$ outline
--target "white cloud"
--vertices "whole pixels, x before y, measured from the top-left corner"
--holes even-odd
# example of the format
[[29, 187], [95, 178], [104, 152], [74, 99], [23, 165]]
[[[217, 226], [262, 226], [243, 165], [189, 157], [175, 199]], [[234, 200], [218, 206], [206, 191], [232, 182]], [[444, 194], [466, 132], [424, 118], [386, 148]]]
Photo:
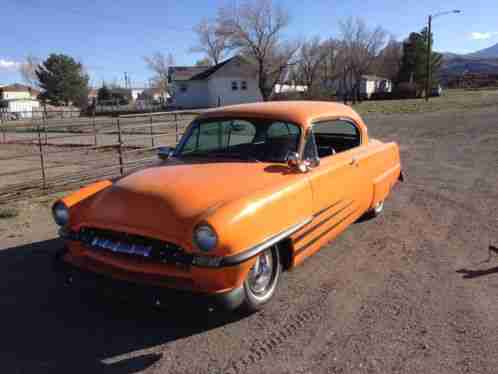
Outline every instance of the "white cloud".
[[498, 32], [471, 32], [470, 34], [470, 38], [474, 40], [484, 40], [489, 39], [494, 36], [498, 35]]
[[5, 71], [12, 71], [17, 70], [20, 66], [21, 64], [18, 62], [10, 60], [4, 59], [0, 59], [0, 71], [4, 70]]

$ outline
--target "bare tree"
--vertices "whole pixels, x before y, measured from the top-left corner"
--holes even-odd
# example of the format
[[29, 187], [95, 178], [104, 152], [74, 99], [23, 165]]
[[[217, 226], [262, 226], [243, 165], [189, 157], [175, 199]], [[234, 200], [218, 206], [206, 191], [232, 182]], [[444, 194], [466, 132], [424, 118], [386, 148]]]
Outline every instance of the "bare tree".
[[342, 68], [344, 57], [341, 51], [341, 43], [334, 38], [330, 38], [321, 43], [320, 47], [322, 56], [322, 62], [319, 67], [319, 76], [326, 86], [329, 86], [341, 76]]
[[220, 33], [218, 24], [204, 19], [194, 27], [194, 31], [197, 35], [198, 39], [198, 44], [189, 50], [192, 52], [197, 52], [204, 53], [206, 57], [210, 60], [212, 64], [218, 64], [222, 60], [227, 49], [227, 37], [224, 33]]
[[379, 26], [374, 29], [369, 29], [364, 21], [360, 19], [349, 18], [347, 21], [340, 23], [340, 28], [342, 40], [341, 40], [346, 66], [344, 74], [350, 73], [351, 77], [353, 96], [353, 102], [359, 97], [359, 84], [362, 75], [367, 73], [371, 70], [374, 63], [381, 50], [386, 45], [386, 32]]
[[164, 92], [167, 92], [168, 88], [168, 68], [174, 64], [174, 60], [172, 54], [170, 53], [166, 56], [160, 52], [155, 52], [152, 56], [148, 57], [143, 57], [146, 63], [148, 68], [155, 74], [151, 79], [153, 85], [159, 88]]
[[41, 59], [37, 57], [32, 55], [28, 55], [23, 63], [22, 62], [19, 68], [19, 71], [23, 79], [26, 83], [32, 87], [38, 87], [39, 85], [38, 79], [36, 74], [36, 70], [41, 63]]
[[397, 81], [401, 65], [403, 53], [403, 47], [402, 43], [397, 41], [393, 38], [391, 38], [385, 47], [380, 53], [374, 65], [374, 69], [375, 73], [392, 81]]
[[295, 42], [290, 42], [286, 43], [281, 43], [270, 50], [267, 58], [268, 64], [266, 72], [266, 85], [265, 83], [267, 99], [270, 99], [276, 85], [280, 82], [284, 83], [287, 77], [291, 76], [297, 64], [297, 52], [299, 49], [299, 44]]
[[325, 49], [323, 48], [319, 37], [315, 37], [302, 43], [300, 50], [300, 53], [298, 61], [298, 74], [300, 79], [307, 87], [308, 94], [313, 94], [321, 68], [325, 62]]
[[229, 48], [234, 49], [248, 57], [255, 62], [258, 74], [258, 85], [262, 96], [265, 101], [269, 99], [275, 85], [284, 75], [299, 47], [297, 43], [283, 43], [281, 33], [289, 25], [289, 17], [287, 12], [279, 6], [273, 6], [271, 0], [251, 0], [231, 8], [227, 7], [219, 9], [218, 18], [218, 28], [217, 33], [225, 37]]

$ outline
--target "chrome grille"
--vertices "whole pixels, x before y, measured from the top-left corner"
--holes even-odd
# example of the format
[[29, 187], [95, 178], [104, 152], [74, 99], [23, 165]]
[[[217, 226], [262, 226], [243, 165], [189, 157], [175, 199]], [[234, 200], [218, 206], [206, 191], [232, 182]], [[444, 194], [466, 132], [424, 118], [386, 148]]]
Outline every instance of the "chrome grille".
[[78, 233], [78, 240], [82, 242], [87, 246], [95, 250], [110, 252], [122, 255], [143, 258], [158, 262], [179, 265], [190, 265], [192, 262], [192, 255], [188, 254], [180, 247], [175, 244], [157, 239], [138, 235], [97, 228], [83, 227]]

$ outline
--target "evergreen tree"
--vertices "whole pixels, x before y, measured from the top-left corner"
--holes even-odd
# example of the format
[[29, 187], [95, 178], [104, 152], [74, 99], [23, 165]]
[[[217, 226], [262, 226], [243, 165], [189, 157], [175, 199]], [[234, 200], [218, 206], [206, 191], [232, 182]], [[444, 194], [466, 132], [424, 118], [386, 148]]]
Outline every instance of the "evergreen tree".
[[43, 101], [47, 101], [54, 105], [68, 105], [71, 103], [84, 106], [87, 102], [89, 77], [84, 71], [82, 64], [76, 61], [72, 57], [62, 54], [51, 54], [42, 64], [38, 66], [35, 72], [41, 87], [43, 91], [40, 96]]
[[[420, 33], [411, 33], [408, 39], [403, 44], [403, 54], [398, 82], [409, 82], [415, 84], [419, 94], [423, 91], [427, 75], [427, 28], [424, 28]], [[438, 74], [442, 61], [442, 55], [431, 51], [431, 57], [430, 61], [431, 65], [431, 80], [433, 84], [438, 81]], [[431, 34], [431, 46], [432, 44], [433, 36]]]
[[97, 96], [98, 103], [99, 102], [104, 102], [109, 100], [112, 98], [111, 93], [111, 92], [105, 83], [104, 83], [102, 87], [98, 89]]

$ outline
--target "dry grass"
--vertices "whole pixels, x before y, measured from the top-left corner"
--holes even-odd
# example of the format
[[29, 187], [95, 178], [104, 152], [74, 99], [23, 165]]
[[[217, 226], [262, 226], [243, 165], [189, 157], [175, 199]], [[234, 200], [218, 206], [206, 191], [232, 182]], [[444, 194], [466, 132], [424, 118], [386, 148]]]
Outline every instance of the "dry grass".
[[0, 219], [9, 219], [17, 217], [19, 215], [19, 211], [16, 209], [12, 207], [0, 207]]
[[369, 101], [365, 101], [354, 106], [355, 110], [362, 115], [380, 113], [384, 114], [411, 113], [430, 112], [448, 110], [469, 110], [487, 107], [498, 107], [498, 90], [484, 90], [480, 91], [458, 90], [448, 90], [440, 97], [430, 98], [429, 103], [422, 99], [389, 100]]

